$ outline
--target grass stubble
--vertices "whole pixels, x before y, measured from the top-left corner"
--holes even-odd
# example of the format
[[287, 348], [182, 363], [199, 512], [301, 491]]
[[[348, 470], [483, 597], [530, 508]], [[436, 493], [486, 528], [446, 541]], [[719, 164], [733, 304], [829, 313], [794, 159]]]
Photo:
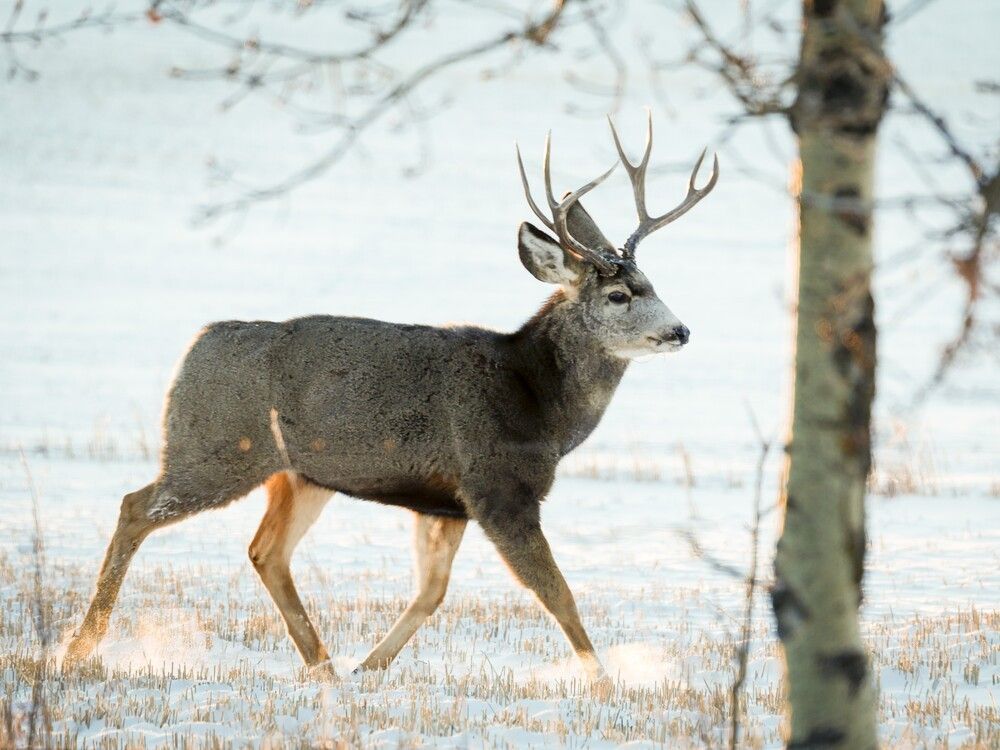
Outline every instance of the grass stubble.
[[[108, 644], [99, 657], [65, 674], [58, 667], [58, 651], [44, 648], [32, 614], [40, 593], [51, 629], [68, 633], [84, 608], [92, 571], [88, 565], [51, 565], [41, 592], [24, 572], [24, 561], [0, 556], [0, 697], [9, 746], [115, 748], [155, 745], [170, 747], [240, 747], [252, 742], [265, 747], [546, 746], [589, 747], [643, 741], [670, 747], [723, 747], [730, 722], [732, 673], [741, 656], [738, 617], [715, 628], [693, 625], [688, 612], [707, 606], [697, 590], [650, 588], [647, 596], [672, 596], [677, 614], [655, 625], [660, 636], [636, 648], [634, 614], [616, 607], [613, 588], [581, 596], [588, 627], [620, 679], [607, 703], [594, 698], [578, 677], [561, 635], [527, 595], [485, 596], [469, 590], [450, 597], [390, 670], [330, 684], [312, 681], [298, 669], [282, 623], [267, 599], [248, 591], [253, 579], [223, 580], [208, 567], [138, 567], [112, 623]], [[867, 636], [877, 674], [894, 682], [894, 690], [882, 691], [881, 716], [891, 735], [887, 747], [996, 748], [1000, 742], [1000, 712], [995, 704], [970, 700], [964, 687], [1000, 684], [1000, 612], [972, 608], [943, 615], [868, 623]], [[341, 675], [406, 606], [404, 596], [343, 597], [308, 570], [300, 574], [308, 605], [338, 662]], [[755, 644], [748, 654], [740, 713], [741, 747], [760, 748], [780, 743], [782, 702], [776, 643], [767, 623], [755, 622], [750, 633]], [[39, 723], [29, 745], [30, 714], [44, 710], [44, 741]], [[657, 679], [642, 671], [652, 664], [669, 665]]]
[[[72, 671], [60, 670], [61, 647], [86, 607], [95, 561], [46, 560], [36, 492], [27, 461], [21, 455], [32, 503], [33, 539], [10, 551], [0, 548], [0, 747], [267, 747], [608, 747], [636, 741], [673, 748], [738, 746], [748, 748], [779, 747], [784, 729], [778, 646], [766, 616], [753, 617], [753, 604], [767, 589], [754, 568], [744, 578], [732, 574], [734, 591], [745, 587], [750, 598], [728, 597], [728, 608], [703, 589], [656, 579], [639, 594], [611, 584], [588, 587], [578, 597], [590, 633], [618, 682], [609, 701], [596, 699], [581, 679], [560, 632], [525, 592], [487, 593], [466, 585], [454, 591], [390, 669], [330, 683], [315, 682], [300, 668], [279, 617], [245, 563], [228, 574], [207, 563], [135, 565], [98, 656]], [[865, 623], [866, 637], [880, 684], [880, 713], [886, 747], [1000, 748], [1000, 711], [995, 700], [982, 700], [1000, 689], [1000, 610], [971, 607], [932, 615], [888, 615]], [[406, 607], [408, 571], [372, 569], [345, 591], [335, 576], [306, 561], [296, 566], [298, 586], [344, 676]], [[685, 448], [678, 446], [679, 482], [691, 491], [697, 481]], [[635, 460], [631, 467], [636, 479], [665, 479], [662, 471]], [[766, 445], [757, 472], [753, 537], [760, 525], [760, 481]], [[586, 469], [582, 476], [610, 478]]]

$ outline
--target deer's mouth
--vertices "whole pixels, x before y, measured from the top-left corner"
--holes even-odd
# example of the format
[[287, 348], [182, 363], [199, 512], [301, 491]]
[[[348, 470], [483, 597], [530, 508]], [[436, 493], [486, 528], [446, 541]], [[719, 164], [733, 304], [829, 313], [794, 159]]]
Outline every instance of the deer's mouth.
[[669, 339], [653, 336], [647, 336], [646, 340], [650, 345], [651, 353], [671, 353], [676, 352], [683, 348], [684, 343], [677, 339]]

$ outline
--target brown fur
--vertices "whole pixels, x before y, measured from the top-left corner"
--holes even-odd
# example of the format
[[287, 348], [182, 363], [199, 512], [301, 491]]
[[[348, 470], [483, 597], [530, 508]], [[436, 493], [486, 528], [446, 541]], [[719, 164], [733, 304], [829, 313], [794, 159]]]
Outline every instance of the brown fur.
[[360, 669], [386, 668], [424, 621], [433, 614], [444, 599], [450, 575], [451, 566], [467, 524], [466, 520], [419, 515], [415, 516], [414, 542], [416, 583], [415, 597], [390, 631], [362, 662]]
[[66, 661], [72, 662], [87, 657], [106, 632], [110, 616], [129, 564], [140, 544], [150, 532], [168, 522], [150, 519], [148, 512], [151, 502], [155, 496], [155, 482], [123, 497], [118, 523], [99, 572], [96, 589], [84, 620], [85, 625], [70, 643], [65, 656]]
[[329, 660], [329, 656], [307, 614], [292, 580], [289, 565], [294, 548], [315, 520], [333, 493], [305, 482], [286, 472], [280, 472], [269, 478], [266, 484], [268, 507], [249, 549], [250, 559], [284, 619], [289, 634], [307, 666], [313, 667]]

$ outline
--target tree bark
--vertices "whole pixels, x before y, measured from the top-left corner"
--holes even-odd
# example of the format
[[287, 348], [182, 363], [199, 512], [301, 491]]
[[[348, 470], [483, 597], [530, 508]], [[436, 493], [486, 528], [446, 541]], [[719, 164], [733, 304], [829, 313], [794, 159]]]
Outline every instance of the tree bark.
[[804, 22], [795, 101], [789, 117], [799, 140], [799, 161], [794, 174], [799, 203], [798, 292], [792, 426], [788, 444], [782, 530], [777, 546], [772, 604], [785, 657], [791, 721], [788, 748], [876, 748], [876, 691], [858, 621], [866, 543], [864, 497], [871, 460], [870, 424], [875, 385], [876, 337], [872, 291], [872, 198], [876, 132], [885, 109], [890, 71], [882, 50], [883, 0], [804, 0]]

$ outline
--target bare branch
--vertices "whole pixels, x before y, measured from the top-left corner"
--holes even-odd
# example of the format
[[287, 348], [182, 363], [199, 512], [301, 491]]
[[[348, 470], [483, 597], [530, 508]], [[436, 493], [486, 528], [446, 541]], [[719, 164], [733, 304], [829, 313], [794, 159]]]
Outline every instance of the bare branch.
[[719, 76], [730, 92], [743, 106], [746, 115], [754, 117], [788, 113], [788, 107], [782, 102], [782, 93], [788, 81], [773, 83], [760, 71], [756, 61], [748, 56], [741, 55], [722, 41], [707, 21], [695, 0], [685, 0], [685, 11], [702, 35], [702, 45], [713, 51], [718, 59], [712, 63], [700, 59], [697, 47], [689, 53], [687, 60]]
[[283, 43], [268, 42], [255, 37], [237, 37], [199, 23], [175, 6], [164, 8], [161, 4], [159, 12], [162, 18], [179, 28], [202, 39], [238, 52], [251, 51], [255, 53], [271, 55], [279, 58], [295, 60], [311, 66], [325, 64], [344, 63], [367, 59], [398, 37], [425, 8], [429, 0], [405, 0], [401, 3], [402, 9], [395, 21], [387, 29], [375, 31], [372, 41], [355, 49], [341, 52], [318, 52]]
[[0, 42], [3, 46], [8, 62], [8, 78], [13, 78], [20, 74], [31, 82], [38, 77], [38, 72], [24, 63], [17, 53], [17, 47], [24, 44], [39, 45], [45, 41], [53, 39], [59, 39], [75, 31], [88, 28], [99, 28], [110, 30], [122, 24], [131, 23], [144, 17], [142, 13], [116, 13], [111, 9], [95, 15], [88, 9], [84, 9], [74, 20], [50, 26], [46, 25], [48, 16], [45, 10], [37, 14], [34, 27], [27, 29], [16, 29], [24, 8], [24, 0], [17, 0], [13, 5], [4, 30], [0, 34]]
[[[935, 191], [939, 200], [956, 213], [955, 223], [941, 234], [948, 237], [965, 236], [968, 242], [966, 251], [961, 255], [951, 255], [950, 259], [956, 273], [966, 287], [966, 298], [963, 305], [959, 330], [945, 347], [934, 372], [926, 384], [920, 388], [914, 398], [914, 404], [920, 403], [941, 383], [961, 352], [970, 342], [977, 323], [977, 307], [985, 285], [986, 261], [991, 249], [995, 251], [997, 243], [995, 223], [1000, 213], [1000, 164], [995, 164], [990, 171], [961, 143], [943, 116], [934, 111], [896, 70], [893, 76], [894, 87], [909, 101], [914, 111], [924, 119], [940, 137], [952, 158], [964, 166], [974, 187], [973, 194], [975, 201], [945, 200]], [[934, 175], [920, 167], [920, 159], [911, 154], [911, 161], [929, 184], [934, 182]]]
[[28, 42], [38, 44], [50, 39], [61, 38], [75, 31], [91, 28], [98, 28], [109, 30], [115, 27], [135, 22], [149, 17], [147, 13], [116, 13], [112, 9], [95, 15], [86, 9], [73, 20], [50, 26], [45, 25], [46, 15], [40, 14], [36, 25], [31, 29], [19, 30], [14, 28], [20, 15], [23, 5], [23, 0], [19, 0], [14, 6], [6, 28], [0, 34], [0, 42], [7, 44], [23, 43]]
[[346, 125], [346, 131], [331, 149], [314, 162], [271, 186], [248, 190], [236, 199], [204, 207], [196, 218], [201, 221], [210, 220], [228, 212], [244, 210], [253, 204], [273, 200], [322, 175], [345, 155], [365, 131], [398, 102], [404, 99], [430, 77], [448, 67], [480, 57], [505, 45], [517, 37], [514, 33], [508, 32], [500, 36], [482, 43], [448, 54], [420, 68], [395, 86], [360, 115]]
[[584, 14], [585, 20], [595, 39], [598, 48], [610, 64], [614, 72], [614, 81], [610, 86], [606, 85], [600, 86], [584, 80], [573, 69], [566, 74], [567, 83], [579, 90], [612, 98], [610, 107], [599, 107], [595, 110], [587, 111], [575, 104], [568, 105], [569, 111], [578, 114], [605, 114], [609, 111], [614, 112], [618, 111], [625, 92], [628, 71], [625, 59], [614, 45], [604, 23], [599, 20], [593, 6], [587, 5]]
[[985, 282], [987, 256], [991, 253], [994, 261], [999, 250], [994, 223], [1000, 212], [1000, 171], [994, 171], [993, 176], [980, 187], [981, 208], [963, 221], [955, 230], [968, 233], [969, 245], [964, 255], [951, 257], [951, 262], [956, 273], [966, 287], [966, 296], [963, 306], [959, 330], [943, 350], [937, 366], [929, 380], [915, 395], [914, 404], [922, 402], [944, 379], [960, 353], [969, 343], [977, 324], [978, 305], [984, 289], [990, 287]]
[[746, 574], [735, 566], [721, 560], [703, 546], [694, 533], [688, 529], [677, 529], [676, 532], [678, 536], [688, 543], [692, 556], [702, 561], [710, 568], [715, 571], [731, 578], [743, 580]]
[[889, 20], [894, 26], [899, 26], [915, 16], [932, 4], [936, 0], [911, 0], [908, 4], [892, 15]]
[[539, 45], [544, 44], [559, 22], [565, 5], [560, 1], [547, 16], [536, 22], [530, 22], [521, 29], [506, 31], [492, 38], [443, 55], [418, 68], [390, 88], [358, 116], [344, 123], [344, 133], [328, 151], [306, 167], [269, 186], [247, 190], [234, 199], [206, 206], [197, 213], [196, 220], [203, 223], [226, 213], [244, 211], [254, 204], [273, 200], [322, 175], [340, 160], [356, 143], [364, 132], [395, 106], [414, 94], [419, 87], [445, 69], [481, 58], [518, 40], [530, 42]]
[[976, 182], [980, 183], [983, 178], [983, 169], [976, 159], [961, 145], [943, 117], [935, 112], [919, 97], [915, 91], [902, 77], [896, 69], [893, 73], [893, 82], [897, 90], [907, 98], [916, 111], [920, 114], [933, 126], [954, 156], [966, 165]]

